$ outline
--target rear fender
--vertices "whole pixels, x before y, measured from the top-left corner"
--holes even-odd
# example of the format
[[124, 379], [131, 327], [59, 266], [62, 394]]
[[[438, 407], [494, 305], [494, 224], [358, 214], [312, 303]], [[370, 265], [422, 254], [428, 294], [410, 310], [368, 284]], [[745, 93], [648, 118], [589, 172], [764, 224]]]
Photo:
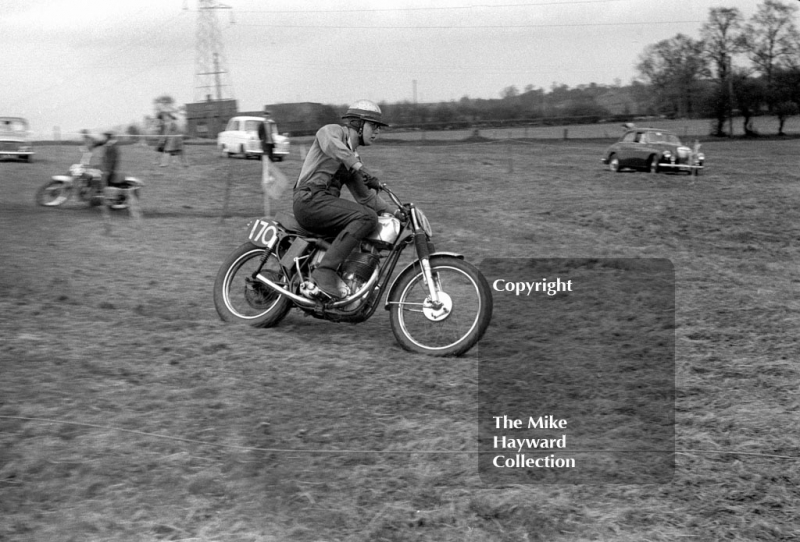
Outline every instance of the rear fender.
[[247, 236], [249, 242], [259, 247], [272, 251], [286, 235], [284, 228], [277, 220], [267, 217], [253, 219], [247, 223]]
[[[391, 304], [390, 302], [395, 300], [395, 296], [398, 294], [397, 289], [397, 284], [399, 280], [405, 273], [410, 272], [414, 267], [419, 265], [419, 260], [415, 260], [407, 265], [400, 273], [398, 273], [390, 286], [386, 298], [385, 310], [389, 310]], [[430, 255], [430, 261], [432, 265], [438, 257], [452, 257], [463, 260], [465, 257], [461, 254], [450, 252], [435, 252]]]

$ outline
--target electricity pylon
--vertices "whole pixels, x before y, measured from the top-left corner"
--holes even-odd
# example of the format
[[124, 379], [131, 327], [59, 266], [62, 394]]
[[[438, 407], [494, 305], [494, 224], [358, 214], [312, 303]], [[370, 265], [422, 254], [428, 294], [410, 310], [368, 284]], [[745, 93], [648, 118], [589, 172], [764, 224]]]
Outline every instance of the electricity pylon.
[[215, 0], [199, 0], [196, 48], [195, 90], [194, 97], [195, 102], [204, 101], [209, 97], [214, 100], [233, 99], [233, 93], [227, 66], [219, 24], [217, 18], [217, 10], [233, 9], [229, 6], [220, 4]]

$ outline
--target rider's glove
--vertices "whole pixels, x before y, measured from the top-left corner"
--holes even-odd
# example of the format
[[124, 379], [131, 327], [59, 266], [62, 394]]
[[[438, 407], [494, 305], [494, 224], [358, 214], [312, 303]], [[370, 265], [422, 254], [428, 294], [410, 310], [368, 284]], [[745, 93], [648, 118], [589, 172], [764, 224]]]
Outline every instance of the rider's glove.
[[379, 179], [370, 173], [363, 166], [356, 172], [356, 176], [361, 179], [368, 188], [380, 191], [382, 187], [381, 186]]

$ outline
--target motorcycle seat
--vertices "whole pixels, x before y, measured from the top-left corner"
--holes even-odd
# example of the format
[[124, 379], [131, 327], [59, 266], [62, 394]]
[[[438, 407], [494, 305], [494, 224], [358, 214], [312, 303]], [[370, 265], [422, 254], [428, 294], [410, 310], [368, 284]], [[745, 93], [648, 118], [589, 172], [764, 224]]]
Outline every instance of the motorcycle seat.
[[334, 238], [324, 238], [314, 233], [307, 230], [300, 225], [292, 214], [279, 212], [275, 216], [274, 220], [282, 225], [287, 232], [297, 234], [305, 238], [309, 241], [315, 242], [315, 241], [324, 246], [328, 245]]

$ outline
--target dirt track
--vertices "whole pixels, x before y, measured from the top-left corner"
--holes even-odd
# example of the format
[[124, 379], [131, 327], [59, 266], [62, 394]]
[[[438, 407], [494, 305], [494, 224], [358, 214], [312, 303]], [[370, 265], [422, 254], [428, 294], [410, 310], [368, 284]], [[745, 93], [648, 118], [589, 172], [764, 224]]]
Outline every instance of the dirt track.
[[[598, 163], [603, 145], [523, 141], [449, 146], [377, 146], [363, 155], [400, 194], [419, 203], [432, 221], [438, 248], [463, 253], [476, 264], [486, 257], [654, 257], [670, 259], [676, 268], [676, 430], [679, 455], [671, 484], [644, 486], [484, 486], [479, 479], [474, 455], [434, 456], [411, 451], [476, 450], [478, 353], [447, 362], [408, 354], [396, 346], [383, 311], [360, 326], [328, 324], [293, 313], [274, 331], [222, 325], [212, 307], [210, 288], [220, 260], [240, 241], [247, 218], [261, 214], [258, 162], [220, 159], [209, 147], [188, 147], [192, 167], [157, 168], [148, 148], [123, 147], [123, 168], [147, 181], [142, 201], [144, 220], [138, 226], [123, 213], [113, 217], [111, 236], [105, 236], [99, 211], [73, 203], [57, 210], [35, 207], [32, 194], [51, 175], [63, 172], [77, 154], [64, 147], [42, 147], [33, 164], [2, 162], [0, 316], [3, 343], [0, 349], [0, 477], [0, 540], [578, 540], [673, 540], [685, 535], [707, 540], [781, 540], [800, 535], [795, 512], [800, 502], [800, 461], [764, 456], [799, 456], [796, 384], [800, 220], [796, 141], [705, 143], [709, 171], [701, 177], [608, 172]], [[397, 454], [268, 452], [264, 449], [393, 451]], [[281, 167], [291, 180], [300, 168], [296, 153]], [[227, 180], [232, 186], [227, 219], [220, 219]], [[491, 329], [481, 347], [493, 347]]]

